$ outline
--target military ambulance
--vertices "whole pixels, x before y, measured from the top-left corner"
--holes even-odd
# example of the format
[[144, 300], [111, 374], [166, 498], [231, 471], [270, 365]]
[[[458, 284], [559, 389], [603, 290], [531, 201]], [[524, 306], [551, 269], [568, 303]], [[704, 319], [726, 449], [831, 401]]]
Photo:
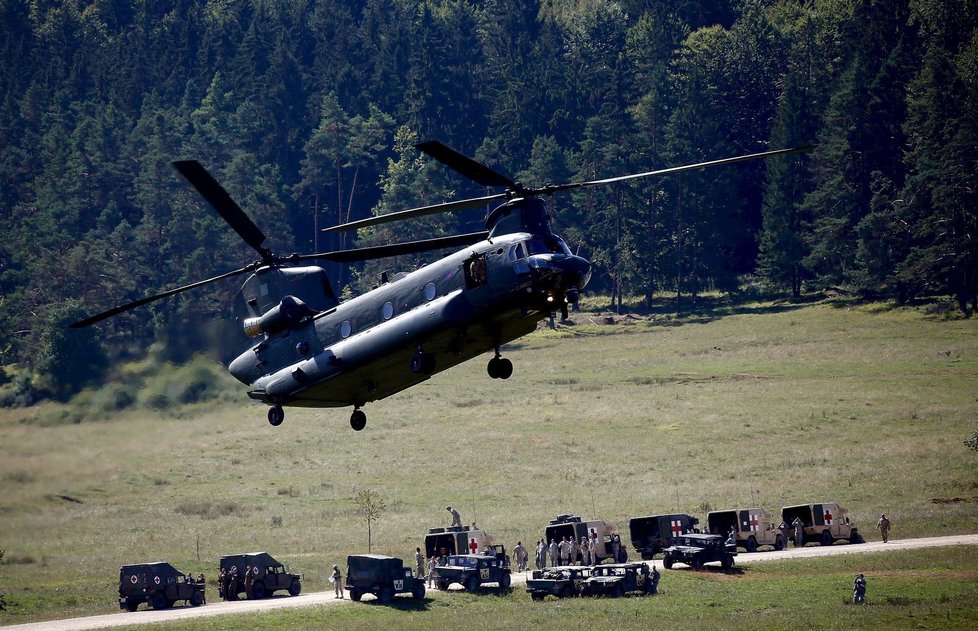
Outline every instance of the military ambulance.
[[488, 547], [492, 548], [495, 544], [495, 538], [483, 530], [466, 526], [453, 526], [455, 527], [434, 528], [429, 529], [425, 537], [424, 546], [426, 557], [466, 554], [475, 554], [480, 553]]
[[242, 593], [246, 592], [244, 577], [249, 568], [252, 575], [251, 594], [251, 599], [261, 599], [279, 590], [287, 590], [290, 596], [298, 596], [301, 592], [302, 575], [290, 573], [287, 567], [275, 559], [267, 551], [242, 554], [228, 555], [220, 557], [220, 568], [226, 572], [230, 572], [233, 566], [237, 568], [237, 583], [228, 587], [235, 600]]
[[195, 608], [204, 603], [204, 584], [196, 582], [191, 575], [182, 573], [166, 562], [123, 565], [120, 570], [119, 587], [119, 607], [133, 613], [141, 603], [147, 603], [154, 609], [158, 610], [171, 608], [176, 601], [185, 601]]
[[777, 550], [782, 550], [787, 543], [779, 530], [772, 514], [761, 508], [739, 508], [727, 510], [713, 511], [707, 514], [707, 524], [710, 533], [726, 536], [730, 533], [731, 529], [735, 529], [737, 545], [744, 548], [748, 552], [756, 552], [760, 546], [772, 546]]
[[815, 503], [791, 506], [782, 508], [781, 515], [783, 521], [787, 525], [792, 537], [794, 530], [793, 523], [796, 517], [800, 519], [803, 525], [803, 541], [798, 544], [803, 545], [809, 542], [818, 542], [824, 546], [832, 545], [839, 540], [847, 540], [851, 543], [863, 543], [864, 541], [855, 524], [851, 523], [847, 514], [847, 510], [834, 503]]
[[675, 538], [688, 533], [698, 533], [696, 526], [699, 522], [698, 518], [687, 514], [659, 514], [633, 518], [629, 521], [629, 528], [633, 547], [640, 553], [643, 560], [651, 560], [655, 554], [674, 544]]
[[[582, 537], [587, 537], [590, 541], [592, 533], [597, 534], [599, 544], [597, 550], [597, 560], [593, 563], [598, 564], [605, 559], [614, 559], [612, 541], [614, 536], [618, 535], [616, 526], [602, 520], [593, 520], [583, 521], [578, 515], [562, 514], [551, 520], [545, 530], [545, 540], [548, 545], [552, 539], [559, 544], [565, 536], [580, 544]], [[583, 554], [578, 552], [577, 558], [572, 560], [573, 563], [583, 562]]]

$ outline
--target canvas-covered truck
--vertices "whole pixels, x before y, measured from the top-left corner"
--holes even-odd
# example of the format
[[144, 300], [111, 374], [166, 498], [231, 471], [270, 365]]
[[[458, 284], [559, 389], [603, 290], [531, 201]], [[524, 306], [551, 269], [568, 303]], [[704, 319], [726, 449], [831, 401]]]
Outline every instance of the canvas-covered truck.
[[[302, 575], [290, 573], [289, 569], [266, 552], [255, 552], [222, 556], [220, 560], [220, 568], [227, 573], [233, 568], [238, 568], [236, 573], [237, 579], [232, 583], [228, 583], [229, 596], [233, 599], [237, 599], [243, 592], [246, 597], [253, 599], [262, 599], [280, 590], [286, 590], [290, 596], [298, 596], [301, 592]], [[247, 585], [245, 574], [251, 572], [251, 593], [247, 594]]]
[[507, 590], [511, 584], [511, 573], [509, 565], [505, 560], [505, 552], [501, 555], [497, 552], [492, 555], [471, 554], [467, 555], [451, 555], [447, 557], [446, 564], [438, 567], [438, 589], [445, 591], [453, 583], [461, 584], [468, 592], [476, 592], [485, 583], [496, 583], [501, 590]]
[[643, 560], [650, 560], [657, 554], [673, 544], [676, 537], [689, 533], [700, 532], [696, 527], [699, 522], [699, 518], [686, 514], [658, 514], [632, 518], [629, 523], [632, 546], [640, 553]]
[[761, 508], [738, 508], [734, 509], [713, 511], [707, 514], [707, 526], [710, 533], [725, 536], [729, 534], [732, 528], [735, 532], [737, 545], [744, 548], [748, 552], [755, 552], [762, 546], [771, 546], [777, 550], [782, 550], [787, 543], [778, 528], [778, 524], [772, 514]]
[[390, 603], [396, 594], [409, 592], [416, 601], [423, 599], [426, 591], [423, 577], [414, 576], [412, 569], [405, 566], [400, 558], [374, 554], [348, 555], [347, 564], [346, 586], [352, 600], [359, 601], [364, 594], [373, 594], [383, 604]]
[[800, 546], [810, 542], [817, 542], [824, 546], [833, 545], [836, 541], [845, 540], [851, 543], [863, 543], [864, 541], [855, 524], [850, 521], [847, 510], [835, 503], [828, 503], [824, 502], [783, 507], [781, 513], [781, 518], [788, 527], [790, 536], [794, 536], [795, 527], [794, 523], [796, 518], [800, 519], [803, 529], [803, 540], [795, 543]]
[[[579, 516], [568, 514], [562, 514], [555, 517], [545, 529], [544, 540], [548, 543], [553, 540], [559, 544], [565, 537], [579, 543], [584, 536], [589, 540], [596, 534], [599, 542], [596, 551], [596, 558], [591, 564], [597, 564], [607, 559], [618, 561], [627, 558], [622, 547], [619, 559], [614, 559], [614, 542], [618, 537], [617, 526], [606, 521], [594, 519], [585, 521]], [[583, 562], [583, 555], [579, 552], [573, 563]]]
[[168, 609], [178, 601], [184, 601], [195, 608], [205, 602], [205, 587], [203, 583], [197, 583], [191, 575], [182, 573], [166, 562], [155, 562], [121, 566], [120, 570], [119, 587], [119, 607], [133, 613], [141, 603], [147, 603], [155, 610]]
[[480, 553], [487, 548], [495, 546], [495, 538], [481, 529], [464, 526], [454, 526], [456, 527], [430, 528], [425, 536], [424, 547], [426, 557], [462, 554], [471, 554]]

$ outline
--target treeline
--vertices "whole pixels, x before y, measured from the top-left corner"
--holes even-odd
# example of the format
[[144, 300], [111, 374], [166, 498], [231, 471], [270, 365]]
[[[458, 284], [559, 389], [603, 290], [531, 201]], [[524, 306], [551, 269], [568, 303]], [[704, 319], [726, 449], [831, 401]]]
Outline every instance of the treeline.
[[[0, 0], [0, 139], [0, 212], [5, 230], [0, 249], [0, 364], [28, 365], [62, 395], [105, 370], [106, 356], [139, 355], [154, 341], [186, 353], [218, 337], [237, 283], [220, 283], [113, 318], [85, 337], [63, 334], [63, 324], [114, 305], [240, 267], [256, 257], [171, 168], [173, 159], [197, 159], [213, 172], [268, 236], [276, 253], [321, 251], [386, 240], [438, 236], [479, 221], [479, 214], [427, 219], [366, 234], [326, 238], [318, 229], [343, 221], [484, 192], [418, 155], [412, 143], [436, 138], [530, 185], [592, 179], [777, 148], [818, 143], [811, 153], [568, 194], [552, 201], [557, 231], [596, 267], [591, 287], [620, 305], [625, 297], [670, 296], [680, 309], [706, 289], [737, 291], [748, 285], [788, 296], [829, 287], [907, 302], [924, 295], [950, 295], [967, 316], [978, 307], [978, 7], [970, 0], [644, 0], [353, 0], [317, 2], [313, 0]], [[329, 271], [349, 295], [374, 285], [380, 270], [416, 265], [413, 258]], [[233, 354], [238, 342], [219, 344]]]

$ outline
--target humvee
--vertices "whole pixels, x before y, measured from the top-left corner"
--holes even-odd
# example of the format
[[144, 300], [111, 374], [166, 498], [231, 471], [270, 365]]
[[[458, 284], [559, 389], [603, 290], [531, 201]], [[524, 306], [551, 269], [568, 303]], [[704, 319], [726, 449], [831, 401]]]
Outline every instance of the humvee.
[[592, 567], [587, 566], [556, 566], [533, 571], [532, 575], [526, 582], [526, 590], [534, 601], [541, 601], [549, 594], [561, 599], [580, 595], [581, 584], [590, 576]]
[[499, 554], [493, 555], [472, 554], [464, 555], [448, 555], [446, 564], [437, 568], [438, 574], [437, 585], [440, 590], [447, 590], [452, 583], [458, 583], [464, 586], [467, 591], [475, 593], [484, 583], [495, 583], [502, 589], [509, 589], [511, 582], [510, 568], [505, 560], [505, 552], [499, 559]]
[[[595, 520], [583, 521], [578, 515], [562, 514], [551, 520], [545, 530], [544, 541], [549, 544], [551, 540], [561, 542], [565, 536], [570, 538], [579, 543], [582, 537], [591, 538], [592, 534], [597, 534], [599, 543], [596, 553], [597, 558], [595, 564], [599, 563], [606, 559], [619, 560], [614, 559], [612, 541], [613, 536], [618, 534], [616, 526], [602, 520]], [[572, 563], [578, 563], [583, 561], [583, 554], [578, 552], [576, 558], [571, 560]], [[622, 547], [622, 555], [625, 549]]]
[[121, 566], [119, 584], [119, 607], [134, 613], [141, 603], [147, 603], [155, 610], [171, 608], [176, 601], [185, 601], [192, 606], [197, 607], [204, 603], [205, 585], [196, 583], [192, 576], [183, 574], [166, 562], [149, 563]]
[[732, 567], [736, 553], [736, 546], [732, 544], [726, 545], [726, 537], [719, 535], [691, 533], [677, 538], [674, 545], [664, 550], [663, 564], [666, 569], [671, 569], [674, 563], [681, 562], [695, 569], [701, 569], [705, 563], [719, 561], [724, 569]]
[[260, 599], [270, 595], [279, 590], [287, 590], [290, 596], [298, 596], [301, 592], [302, 575], [290, 573], [287, 567], [280, 563], [266, 552], [249, 553], [223, 556], [220, 559], [220, 569], [229, 572], [232, 567], [237, 567], [237, 582], [229, 587], [230, 595], [235, 599], [245, 591], [244, 575], [250, 566], [253, 579], [251, 591], [251, 599]]
[[659, 514], [647, 516], [632, 518], [629, 523], [632, 546], [641, 554], [641, 559], [650, 560], [656, 554], [673, 544], [674, 538], [689, 533], [696, 533], [700, 531], [694, 527], [699, 523], [698, 518], [687, 514]]
[[802, 545], [809, 542], [818, 542], [824, 546], [832, 545], [838, 540], [847, 540], [851, 543], [863, 543], [864, 541], [855, 524], [851, 523], [847, 515], [847, 510], [834, 503], [821, 503], [819, 504], [806, 504], [784, 507], [781, 512], [782, 519], [789, 529], [793, 537], [794, 528], [793, 523], [796, 517], [801, 519], [803, 526], [803, 540], [797, 544]]
[[348, 555], [347, 564], [346, 586], [352, 600], [359, 601], [364, 594], [373, 594], [383, 604], [390, 603], [397, 593], [410, 593], [415, 600], [422, 600], [425, 595], [425, 586], [423, 577], [415, 577], [410, 567], [405, 567], [401, 559], [388, 556], [372, 554]]
[[425, 536], [424, 549], [427, 557], [477, 553], [495, 544], [495, 539], [483, 530], [466, 526], [457, 526], [442, 528], [431, 528]]
[[747, 552], [756, 552], [759, 547], [767, 545], [772, 546], [777, 550], [782, 550], [787, 543], [778, 529], [772, 515], [762, 508], [743, 508], [709, 512], [707, 516], [707, 523], [710, 534], [728, 535], [732, 528], [736, 530], [736, 540], [739, 546], [743, 547]]
[[622, 597], [629, 592], [637, 592], [648, 595], [653, 593], [652, 580], [648, 566], [644, 563], [632, 562], [601, 565], [593, 567], [590, 576], [581, 583], [581, 596], [606, 595], [612, 597]]

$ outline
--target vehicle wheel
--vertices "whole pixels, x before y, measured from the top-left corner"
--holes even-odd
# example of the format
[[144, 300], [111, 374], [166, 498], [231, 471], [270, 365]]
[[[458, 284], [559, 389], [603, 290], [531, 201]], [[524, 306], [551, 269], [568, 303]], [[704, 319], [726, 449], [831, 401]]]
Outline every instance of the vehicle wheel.
[[501, 359], [499, 357], [495, 357], [490, 359], [487, 365], [487, 372], [491, 379], [498, 379], [500, 376], [500, 371], [499, 364]]
[[541, 601], [545, 598], [545, 594], [537, 592], [533, 592], [532, 594], [531, 592], [531, 599], [534, 601]]
[[511, 377], [513, 373], [513, 366], [512, 361], [507, 358], [500, 358], [498, 365], [498, 378], [505, 380]]
[[160, 593], [156, 593], [151, 596], [150, 601], [151, 607], [155, 610], [162, 610], [167, 608], [168, 602], [164, 594]]
[[702, 558], [697, 556], [692, 559], [691, 564], [692, 567], [697, 570], [702, 569], [703, 565], [703, 561]]
[[619, 598], [624, 597], [625, 593], [624, 586], [620, 584], [617, 585], [611, 590], [610, 595], [613, 598]]
[[857, 544], [865, 543], [865, 540], [857, 530], [853, 529], [850, 536], [850, 543]]
[[834, 540], [830, 532], [826, 530], [822, 532], [820, 539], [820, 544], [823, 546], [830, 546], [834, 544]]
[[475, 592], [479, 589], [480, 583], [478, 578], [474, 575], [466, 579], [464, 586], [467, 591], [471, 593]]
[[360, 431], [364, 429], [366, 424], [367, 420], [365, 413], [361, 409], [357, 409], [351, 414], [350, 423], [351, 427], [356, 431]]
[[393, 599], [394, 595], [394, 591], [392, 587], [388, 586], [383, 586], [380, 590], [378, 594], [378, 599], [380, 603], [385, 604], [389, 604]]
[[670, 556], [665, 556], [663, 560], [663, 567], [666, 569], [671, 569], [673, 566], [673, 562]]
[[425, 584], [418, 582], [412, 591], [412, 597], [416, 600], [423, 600], [425, 596]]
[[141, 602], [137, 600], [127, 599], [126, 603], [126, 607], [127, 611], [132, 612], [136, 611], [140, 603]]
[[349, 592], [350, 594], [350, 599], [354, 601], [360, 601], [362, 597], [362, 592], [358, 589], [354, 588], [350, 588]]
[[784, 549], [785, 547], [785, 543], [782, 537], [777, 537], [776, 540], [774, 547], [775, 547], [775, 550], [780, 551]]
[[294, 597], [300, 595], [301, 591], [301, 582], [298, 580], [293, 580], [290, 585], [289, 590], [289, 594]]
[[204, 596], [203, 592], [195, 591], [191, 596], [189, 602], [192, 607], [198, 607], [203, 604]]
[[447, 591], [450, 583], [444, 580], [439, 580], [437, 583], [437, 588], [441, 591]]
[[257, 582], [252, 585], [251, 592], [251, 599], [256, 599], [254, 600], [263, 599], [266, 595], [266, 589], [264, 583]]
[[746, 548], [747, 552], [752, 553], [756, 552], [758, 548], [758, 544], [756, 538], [752, 535], [748, 540], [746, 544]]
[[276, 405], [269, 408], [268, 415], [268, 422], [273, 426], [277, 426], [281, 425], [284, 420], [284, 411], [280, 405]]
[[508, 589], [511, 584], [511, 575], [505, 572], [500, 579], [499, 584], [502, 589]]

